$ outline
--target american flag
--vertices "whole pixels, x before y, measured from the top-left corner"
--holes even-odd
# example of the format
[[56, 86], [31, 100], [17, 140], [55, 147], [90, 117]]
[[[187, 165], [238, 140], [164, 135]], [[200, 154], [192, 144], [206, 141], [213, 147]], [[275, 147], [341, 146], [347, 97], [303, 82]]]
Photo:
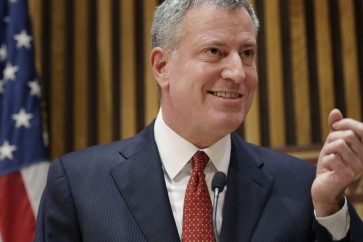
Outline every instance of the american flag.
[[41, 89], [36, 76], [34, 60], [34, 45], [28, 12], [28, 5], [27, 0], [0, 0], [0, 241], [7, 242], [20, 242], [33, 241], [34, 237], [36, 215], [42, 191], [44, 187], [49, 164], [46, 140], [42, 130], [41, 105]]

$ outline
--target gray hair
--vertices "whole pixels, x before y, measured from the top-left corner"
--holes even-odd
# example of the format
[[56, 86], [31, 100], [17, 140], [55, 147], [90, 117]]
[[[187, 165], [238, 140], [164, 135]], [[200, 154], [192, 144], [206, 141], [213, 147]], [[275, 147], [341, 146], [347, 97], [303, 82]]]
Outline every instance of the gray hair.
[[175, 49], [182, 34], [182, 23], [185, 15], [188, 9], [193, 6], [203, 3], [208, 3], [216, 5], [230, 9], [235, 9], [239, 7], [245, 7], [251, 17], [253, 23], [257, 34], [257, 32], [260, 24], [253, 7], [248, 0], [166, 0], [155, 10], [154, 17], [151, 32], [152, 48], [157, 47], [161, 47], [171, 51]]

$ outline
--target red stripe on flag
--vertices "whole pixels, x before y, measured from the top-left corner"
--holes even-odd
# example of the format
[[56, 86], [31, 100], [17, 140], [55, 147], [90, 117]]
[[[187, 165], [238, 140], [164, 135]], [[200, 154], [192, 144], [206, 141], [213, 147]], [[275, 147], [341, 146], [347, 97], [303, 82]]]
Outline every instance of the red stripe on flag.
[[25, 188], [20, 172], [14, 172], [0, 178], [0, 233], [4, 242], [30, 242], [34, 240], [35, 228], [35, 217], [30, 203]]

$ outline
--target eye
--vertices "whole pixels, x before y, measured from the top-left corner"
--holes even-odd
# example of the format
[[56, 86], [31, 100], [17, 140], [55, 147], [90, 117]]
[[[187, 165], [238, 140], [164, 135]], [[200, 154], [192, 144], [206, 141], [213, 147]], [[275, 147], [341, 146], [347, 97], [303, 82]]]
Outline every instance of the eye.
[[220, 51], [216, 48], [210, 48], [210, 50], [209, 48], [207, 52], [212, 55], [219, 55], [220, 53]]
[[245, 50], [242, 55], [245, 57], [250, 58], [254, 57], [255, 53], [253, 50]]
[[242, 53], [241, 58], [244, 65], [249, 66], [253, 65], [254, 62], [255, 50], [251, 49], [247, 50], [244, 50]]
[[202, 52], [201, 58], [205, 61], [216, 62], [222, 59], [225, 55], [223, 49], [216, 47], [206, 47]]

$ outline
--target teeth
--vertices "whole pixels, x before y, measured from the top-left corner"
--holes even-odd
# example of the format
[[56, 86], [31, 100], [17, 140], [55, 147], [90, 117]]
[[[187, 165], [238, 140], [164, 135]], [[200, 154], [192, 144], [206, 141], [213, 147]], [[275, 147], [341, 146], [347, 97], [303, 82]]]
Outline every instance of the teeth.
[[236, 98], [240, 96], [236, 93], [219, 92], [218, 92], [213, 92], [213, 95], [220, 97], [229, 98]]

